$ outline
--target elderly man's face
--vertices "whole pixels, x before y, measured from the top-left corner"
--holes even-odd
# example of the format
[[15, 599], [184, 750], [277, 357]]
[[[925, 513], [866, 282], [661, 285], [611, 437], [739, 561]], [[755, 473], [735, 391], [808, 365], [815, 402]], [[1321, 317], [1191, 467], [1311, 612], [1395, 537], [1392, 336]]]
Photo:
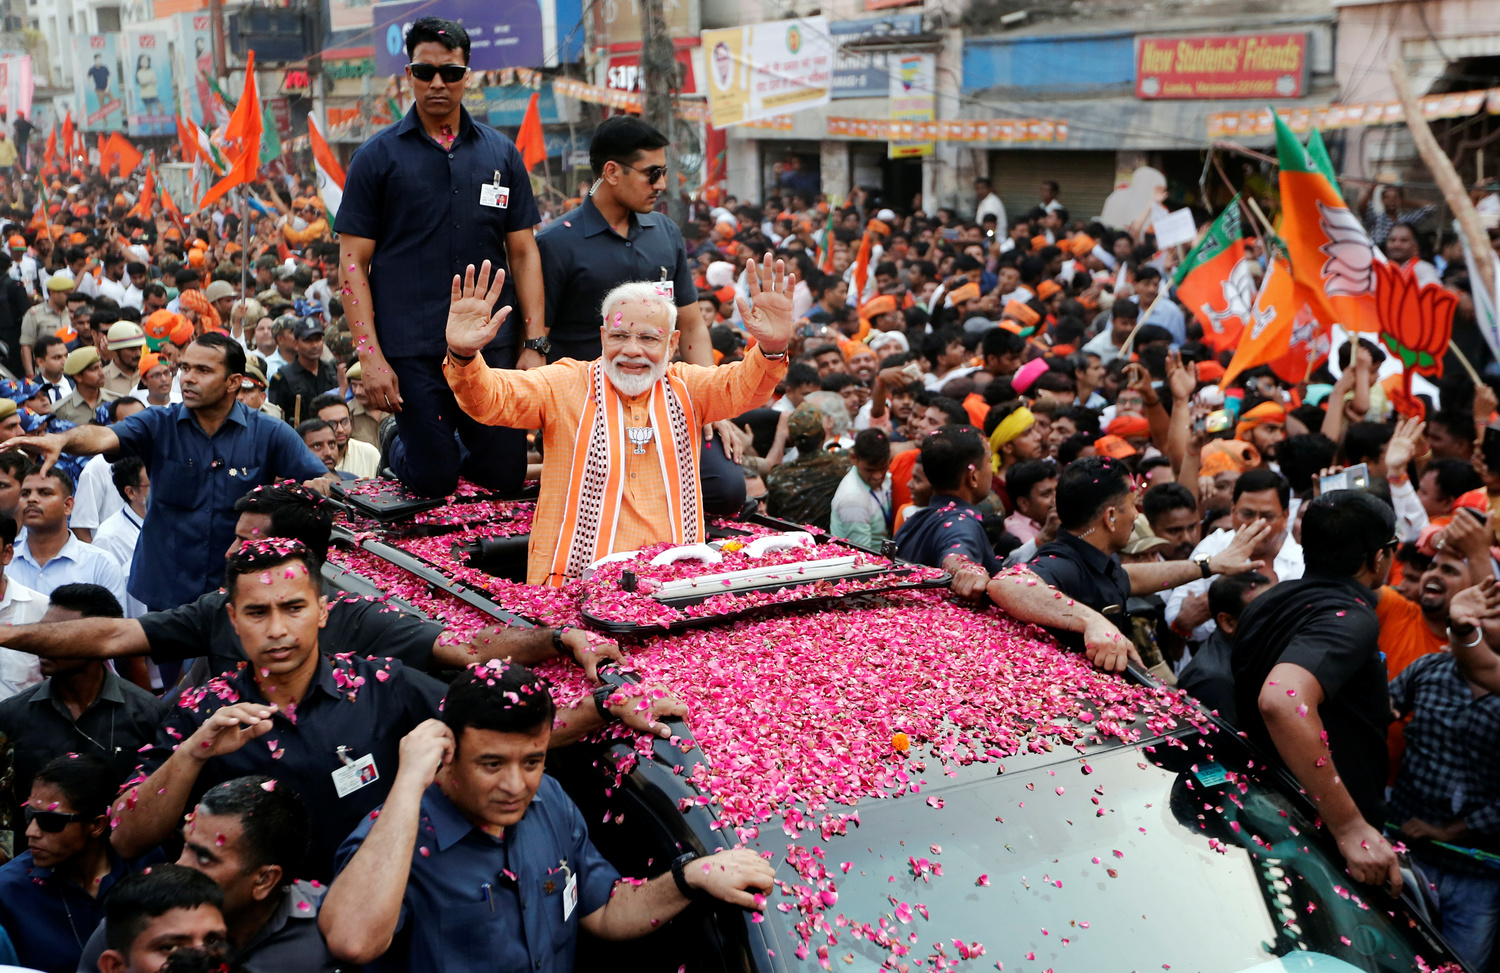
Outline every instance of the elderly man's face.
[[618, 303], [608, 311], [601, 332], [606, 375], [622, 394], [633, 397], [644, 393], [663, 377], [668, 364], [677, 351], [679, 334], [674, 328], [663, 305], [654, 301], [628, 300]]

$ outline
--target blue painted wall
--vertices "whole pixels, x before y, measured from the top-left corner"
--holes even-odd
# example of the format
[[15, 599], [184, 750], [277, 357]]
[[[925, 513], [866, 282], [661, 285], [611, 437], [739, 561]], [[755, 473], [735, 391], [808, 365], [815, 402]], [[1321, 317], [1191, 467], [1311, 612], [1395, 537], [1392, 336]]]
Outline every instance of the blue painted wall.
[[999, 37], [966, 37], [963, 58], [963, 90], [967, 93], [995, 87], [1026, 88], [1037, 92], [1078, 90], [1110, 85], [1134, 84], [1135, 35], [1132, 31], [1080, 36], [1062, 35], [1011, 38]]

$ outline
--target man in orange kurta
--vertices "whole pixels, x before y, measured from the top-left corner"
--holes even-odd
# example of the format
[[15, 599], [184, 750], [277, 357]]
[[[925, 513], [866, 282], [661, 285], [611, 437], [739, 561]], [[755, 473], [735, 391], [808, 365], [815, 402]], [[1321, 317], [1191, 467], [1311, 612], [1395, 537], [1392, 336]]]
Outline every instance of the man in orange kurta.
[[757, 344], [742, 361], [714, 368], [671, 362], [679, 338], [671, 294], [648, 282], [621, 285], [607, 295], [602, 310], [603, 357], [588, 363], [568, 359], [526, 371], [491, 369], [477, 355], [510, 312], [508, 306], [491, 315], [504, 272], [490, 282], [487, 262], [476, 279], [471, 264], [461, 284], [456, 276], [447, 328], [448, 354], [443, 369], [460, 407], [481, 423], [542, 430], [545, 449], [540, 492], [529, 548], [527, 583], [557, 585], [576, 578], [598, 558], [657, 542], [694, 543], [704, 539], [697, 441], [704, 424], [732, 417], [767, 402], [786, 371], [786, 348], [793, 330], [790, 294], [796, 278], [768, 256], [762, 266], [749, 265], [753, 307], [740, 300], [741, 317]]

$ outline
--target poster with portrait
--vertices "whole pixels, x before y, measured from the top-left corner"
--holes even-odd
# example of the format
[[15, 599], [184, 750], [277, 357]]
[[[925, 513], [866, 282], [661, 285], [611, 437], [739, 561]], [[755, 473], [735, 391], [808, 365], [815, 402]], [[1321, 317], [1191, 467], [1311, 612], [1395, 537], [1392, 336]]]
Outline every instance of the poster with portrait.
[[120, 34], [77, 35], [74, 40], [74, 72], [75, 96], [83, 108], [81, 119], [74, 118], [80, 129], [91, 132], [125, 131], [126, 123], [118, 54]]
[[828, 104], [832, 92], [833, 47], [826, 17], [818, 16], [724, 29], [706, 30], [700, 34], [709, 79], [708, 97], [713, 125], [717, 128], [787, 114]]
[[124, 34], [124, 56], [122, 61], [129, 133], [134, 136], [175, 135], [175, 121], [176, 103], [173, 72], [166, 33], [153, 31], [129, 31]]
[[214, 120], [207, 116], [212, 100], [208, 80], [214, 74], [211, 41], [211, 20], [207, 11], [180, 13], [173, 18], [174, 73], [178, 86], [178, 102], [185, 114], [201, 127], [207, 129], [213, 127]]

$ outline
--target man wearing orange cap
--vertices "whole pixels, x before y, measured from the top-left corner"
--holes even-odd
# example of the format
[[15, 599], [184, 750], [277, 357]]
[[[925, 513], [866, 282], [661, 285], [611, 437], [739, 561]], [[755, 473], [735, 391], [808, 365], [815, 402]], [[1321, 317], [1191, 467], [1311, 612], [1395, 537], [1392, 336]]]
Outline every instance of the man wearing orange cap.
[[1265, 401], [1253, 407], [1241, 415], [1235, 430], [1235, 439], [1250, 442], [1261, 455], [1263, 462], [1268, 463], [1275, 459], [1278, 444], [1286, 439], [1285, 427], [1286, 411], [1280, 403]]

